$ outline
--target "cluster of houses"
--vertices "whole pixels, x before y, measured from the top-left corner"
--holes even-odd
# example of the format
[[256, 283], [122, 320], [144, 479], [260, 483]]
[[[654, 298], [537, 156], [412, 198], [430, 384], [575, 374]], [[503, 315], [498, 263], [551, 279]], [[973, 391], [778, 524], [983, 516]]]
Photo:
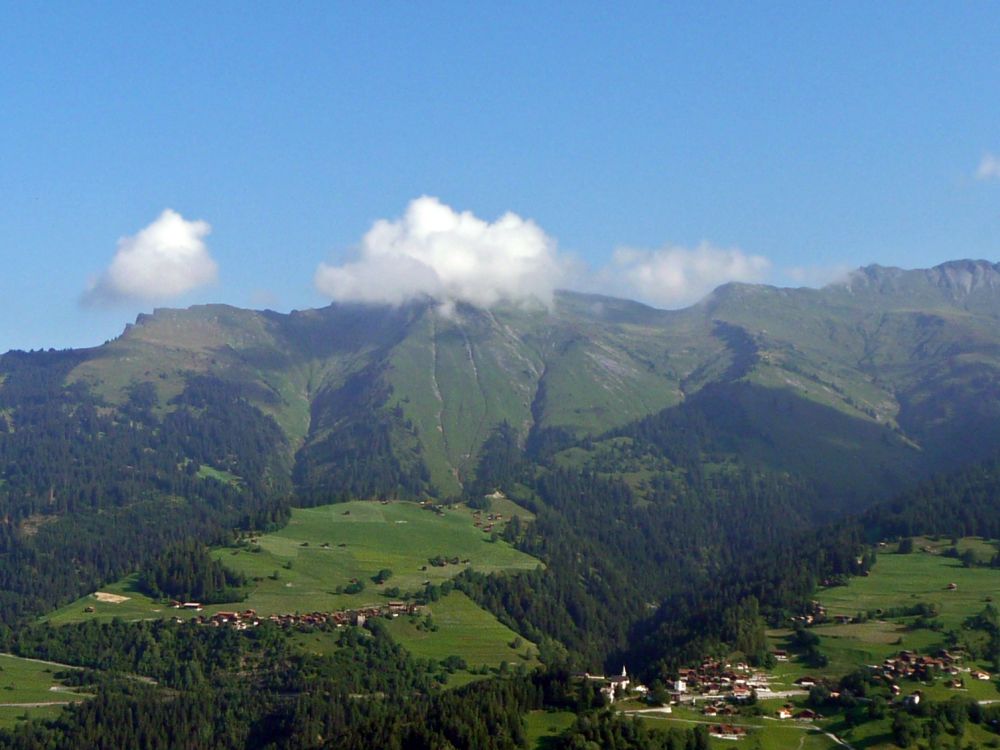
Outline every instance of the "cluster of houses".
[[823, 717], [811, 709], [805, 709], [797, 710], [791, 703], [786, 703], [776, 711], [777, 718], [783, 720], [792, 719], [800, 721], [812, 721]]
[[672, 685], [672, 698], [676, 703], [691, 702], [700, 699], [730, 699], [737, 702], [749, 700], [755, 692], [762, 693], [771, 692], [766, 674], [754, 670], [745, 663], [730, 664], [732, 663], [706, 659], [700, 666], [681, 669]]
[[896, 681], [904, 678], [925, 681], [936, 675], [950, 675], [949, 686], [955, 688], [964, 688], [964, 679], [960, 675], [967, 673], [972, 679], [983, 680], [991, 680], [991, 675], [983, 670], [963, 668], [959, 666], [961, 656], [946, 649], [942, 649], [933, 656], [923, 655], [908, 650], [900, 651], [896, 656], [885, 659], [882, 664], [870, 667], [873, 672], [889, 681], [893, 693], [898, 695], [901, 691]]
[[[406, 614], [416, 614], [420, 606], [410, 602], [392, 601], [384, 605], [363, 607], [358, 609], [327, 612], [314, 612], [302, 614], [273, 614], [266, 617], [258, 616], [255, 610], [249, 609], [242, 611], [222, 611], [209, 615], [200, 615], [193, 620], [198, 624], [217, 627], [229, 627], [240, 630], [256, 627], [265, 621], [273, 623], [283, 628], [324, 626], [329, 624], [339, 628], [348, 625], [363, 626], [368, 619], [380, 617], [391, 618]], [[201, 604], [175, 602], [174, 607], [202, 610]]]
[[718, 739], [731, 740], [742, 740], [747, 736], [748, 730], [742, 726], [727, 724], [713, 724], [709, 726], [709, 732], [710, 736]]
[[503, 515], [499, 513], [488, 513], [484, 521], [482, 511], [477, 510], [473, 514], [475, 527], [480, 528], [485, 532], [489, 532], [493, 531], [495, 523], [503, 522]]
[[702, 710], [702, 714], [707, 717], [734, 716], [739, 715], [739, 710], [732, 705], [721, 700], [706, 703]]
[[827, 620], [827, 611], [824, 605], [814, 599], [810, 602], [806, 612], [801, 615], [797, 615], [790, 618], [792, 625], [800, 624], [807, 627], [823, 622]]

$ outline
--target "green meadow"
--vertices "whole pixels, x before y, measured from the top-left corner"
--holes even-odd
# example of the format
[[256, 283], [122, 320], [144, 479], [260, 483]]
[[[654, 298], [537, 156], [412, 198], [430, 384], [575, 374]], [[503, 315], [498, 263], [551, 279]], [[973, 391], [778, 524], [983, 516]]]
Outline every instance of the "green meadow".
[[[913, 553], [898, 554], [894, 545], [883, 549], [868, 576], [851, 578], [847, 585], [820, 589], [815, 598], [826, 607], [830, 617], [904, 608], [920, 603], [934, 604], [942, 629], [914, 628], [915, 616], [877, 616], [864, 622], [819, 624], [809, 630], [820, 639], [819, 650], [829, 661], [823, 668], [810, 667], [795, 656], [771, 670], [773, 690], [793, 689], [795, 680], [803, 675], [824, 676], [834, 679], [866, 665], [877, 664], [905, 649], [927, 654], [946, 646], [945, 634], [949, 629], [967, 635], [960, 627], [967, 618], [980, 612], [1000, 591], [1000, 570], [979, 567], [965, 568], [960, 560], [941, 554], [952, 545], [950, 540], [915, 539]], [[1000, 701], [997, 679], [977, 681], [964, 672], [964, 688], [951, 688], [943, 678], [930, 683], [903, 679], [899, 684], [904, 695], [920, 690], [928, 700], [945, 701], [956, 695], [980, 701]], [[848, 727], [842, 715], [833, 714], [820, 724], [857, 749], [892, 748], [890, 719]], [[955, 545], [961, 553], [971, 549], [980, 561], [990, 560], [996, 552], [995, 546], [981, 539], [967, 537]], [[996, 738], [980, 727], [969, 724], [961, 746], [979, 747]], [[773, 647], [789, 649], [792, 630], [784, 629], [768, 631]], [[966, 660], [961, 666], [992, 671], [989, 663]], [[804, 698], [796, 698], [793, 703], [804, 706]], [[777, 708], [764, 701], [762, 707]]]
[[652, 713], [641, 714], [641, 721], [650, 729], [674, 727], [689, 729], [698, 724], [708, 724], [725, 723], [743, 726], [749, 730], [746, 738], [737, 742], [710, 737], [710, 745], [713, 749], [738, 747], [747, 750], [831, 750], [841, 745], [813, 725], [790, 722], [786, 723], [761, 717], [727, 717], [717, 720], [710, 720], [699, 714], [687, 711], [678, 711], [675, 707], [675, 714], [668, 715]]
[[19, 723], [32, 719], [55, 719], [63, 709], [63, 705], [28, 706], [6, 705], [0, 704], [0, 729], [12, 729]]
[[576, 715], [567, 711], [548, 711], [536, 710], [526, 714], [525, 719], [527, 746], [530, 750], [547, 750], [555, 747], [555, 739], [575, 722]]
[[[50, 614], [46, 619], [53, 624], [119, 617], [126, 620], [178, 617], [184, 619], [225, 610], [252, 608], [262, 615], [347, 609], [380, 604], [402, 595], [420, 590], [426, 582], [440, 584], [469, 567], [484, 572], [534, 569], [540, 562], [474, 526], [480, 517], [464, 505], [438, 511], [411, 502], [354, 502], [294, 510], [288, 526], [276, 532], [252, 537], [245, 545], [217, 549], [212, 553], [227, 566], [245, 574], [251, 581], [245, 601], [205, 606], [201, 613], [170, 608], [138, 591], [136, 573]], [[463, 658], [471, 669], [496, 666], [503, 661], [532, 667], [537, 664], [537, 647], [524, 639], [513, 649], [516, 634], [457, 590], [431, 604], [417, 618], [399, 617], [388, 623], [391, 634], [417, 657], [439, 660], [452, 655]], [[292, 637], [303, 650], [326, 655], [335, 651], [336, 636], [329, 633], [295, 633]], [[508, 518], [515, 513], [527, 518], [531, 515], [506, 498], [495, 500], [493, 509]], [[449, 686], [476, 678], [462, 670], [450, 676]], [[342, 591], [354, 581], [364, 582], [364, 590], [350, 595]], [[371, 580], [383, 568], [393, 572], [383, 584]], [[428, 560], [439, 557], [459, 562], [435, 566]], [[428, 614], [435, 629], [422, 626]]]
[[0, 728], [9, 728], [28, 717], [52, 717], [60, 711], [63, 704], [89, 698], [89, 695], [71, 690], [55, 677], [55, 673], [73, 668], [54, 663], [22, 658], [6, 654], [0, 654]]
[[[418, 591], [426, 582], [438, 584], [469, 568], [485, 572], [534, 569], [540, 562], [474, 526], [474, 512], [462, 505], [439, 512], [409, 502], [357, 502], [294, 510], [289, 525], [276, 532], [253, 537], [246, 545], [214, 550], [214, 555], [229, 567], [252, 579], [244, 602], [204, 606], [203, 614], [240, 608], [253, 608], [261, 615], [346, 609], [382, 603], [394, 597], [384, 592], [397, 587], [402, 593]], [[119, 601], [101, 601], [110, 597], [91, 594], [46, 617], [54, 625], [91, 618], [151, 619], [165, 616], [192, 617], [198, 613], [168, 608], [137, 591], [134, 575], [103, 588], [101, 593], [123, 598]], [[364, 584], [364, 589], [356, 594], [337, 593], [355, 580]], [[370, 580], [382, 569], [392, 570], [392, 576], [380, 585]], [[459, 563], [434, 566], [429, 560], [441, 556]]]
[[[854, 615], [861, 611], [906, 607], [922, 602], [936, 605], [940, 612], [939, 618], [946, 629], [959, 627], [964, 619], [981, 611], [990, 597], [1000, 594], [1000, 571], [988, 568], [964, 568], [960, 560], [940, 554], [952, 544], [916, 538], [912, 554], [900, 554], [890, 550], [883, 550], [869, 576], [852, 578], [848, 585], [820, 590], [817, 599], [827, 608], [830, 615]], [[960, 552], [971, 548], [980, 559], [990, 559], [997, 549], [979, 539], [962, 539], [957, 546]], [[948, 590], [951, 583], [956, 584], [956, 589]]]
[[[866, 621], [843, 624], [826, 623], [810, 629], [820, 640], [820, 651], [830, 660], [822, 673], [839, 676], [867, 664], [875, 664], [905, 649], [926, 653], [944, 647], [944, 633], [949, 630], [960, 631], [965, 619], [978, 613], [1000, 592], [1000, 570], [979, 567], [965, 568], [959, 560], [940, 553], [952, 543], [918, 538], [911, 554], [897, 554], [893, 548], [882, 550], [869, 576], [851, 578], [847, 585], [820, 589], [815, 598], [826, 607], [830, 618], [840, 615], [856, 616], [860, 613], [885, 612], [924, 603], [933, 605], [939, 613], [934, 619], [941, 624], [941, 631], [912, 627], [916, 617], [876, 616]], [[798, 677], [818, 671], [794, 659], [778, 664], [774, 671], [779, 686], [787, 687]], [[966, 690], [957, 692], [981, 699], [1000, 698], [1000, 694], [992, 682], [966, 681]], [[981, 560], [990, 559], [996, 550], [982, 539], [961, 539], [957, 546], [960, 552], [972, 548]], [[768, 632], [775, 648], [787, 648], [792, 631], [784, 629]], [[989, 670], [988, 664], [966, 664], [970, 667], [981, 666]]]
[[[533, 643], [521, 638], [461, 592], [454, 591], [437, 601], [430, 604], [418, 615], [394, 618], [388, 625], [389, 631], [395, 639], [417, 657], [441, 660], [449, 656], [460, 656], [472, 668], [486, 666], [495, 667], [504, 662], [532, 667], [537, 665], [537, 649]], [[433, 628], [425, 627], [429, 615]]]

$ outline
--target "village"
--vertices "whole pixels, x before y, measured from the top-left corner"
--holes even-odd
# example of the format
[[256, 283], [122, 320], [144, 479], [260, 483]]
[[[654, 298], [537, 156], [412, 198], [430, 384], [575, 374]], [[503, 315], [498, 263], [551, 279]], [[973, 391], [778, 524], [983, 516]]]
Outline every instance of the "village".
[[[361, 627], [370, 619], [379, 618], [393, 618], [403, 615], [417, 614], [420, 610], [420, 605], [411, 602], [391, 601], [383, 605], [372, 605], [355, 609], [320, 612], [285, 614], [273, 614], [266, 616], [259, 616], [253, 608], [240, 611], [222, 611], [207, 615], [198, 615], [192, 621], [199, 625], [217, 627], [228, 627], [237, 630], [245, 630], [259, 626], [263, 622], [273, 623], [282, 628], [314, 627], [331, 625], [338, 628], [349, 625]], [[194, 610], [200, 613], [204, 606], [198, 602], [183, 602], [173, 601], [170, 606], [176, 609]], [[175, 617], [175, 622], [184, 622], [183, 618]]]
[[[639, 698], [656, 707], [625, 710], [631, 714], [671, 714], [676, 706], [698, 711], [708, 721], [719, 720], [708, 725], [709, 735], [717, 739], [739, 741], [748, 737], [752, 727], [738, 722], [746, 707], [762, 700], [807, 696], [811, 688], [825, 684], [820, 677], [802, 676], [794, 681], [794, 687], [788, 690], [773, 690], [767, 674], [743, 662], [734, 663], [706, 658], [699, 666], [681, 668], [663, 695], [657, 701], [646, 686], [631, 682], [624, 667], [620, 676], [608, 677], [586, 674], [581, 677], [602, 682], [601, 692], [610, 703], [621, 702], [628, 698]], [[955, 652], [942, 649], [933, 656], [922, 655], [914, 651], [902, 651], [878, 665], [868, 665], [873, 674], [886, 681], [893, 695], [898, 697], [902, 691], [898, 683], [902, 678], [925, 682], [941, 674], [949, 678], [948, 686], [958, 688], [964, 686], [963, 674], [978, 680], [990, 680], [990, 675], [984, 671], [959, 667], [961, 656]], [[812, 708], [786, 702], [769, 714], [772, 720], [802, 722], [812, 722], [823, 719], [823, 715]], [[921, 702], [922, 691], [915, 691], [898, 700], [902, 705], [915, 706]], [[773, 652], [776, 661], [787, 661], [790, 655], [782, 649]], [[840, 693], [831, 689], [829, 699], [837, 702]]]
[[[582, 673], [578, 678], [601, 683], [600, 691], [609, 703], [618, 703], [626, 713], [637, 715], [671, 715], [676, 707], [687, 709], [686, 717], [694, 710], [703, 716], [711, 737], [726, 740], [744, 740], [753, 727], [738, 721], [756, 701], [807, 696], [809, 688], [818, 683], [816, 679], [806, 677], [796, 681], [793, 688], [785, 690], [772, 690], [769, 675], [743, 662], [732, 663], [724, 660], [706, 659], [699, 665], [680, 669], [665, 691], [651, 691], [647, 686], [633, 682], [624, 667], [620, 675], [607, 676]], [[809, 722], [824, 718], [811, 708], [786, 703], [771, 714], [770, 719]], [[650, 704], [647, 708], [634, 707], [634, 699]]]

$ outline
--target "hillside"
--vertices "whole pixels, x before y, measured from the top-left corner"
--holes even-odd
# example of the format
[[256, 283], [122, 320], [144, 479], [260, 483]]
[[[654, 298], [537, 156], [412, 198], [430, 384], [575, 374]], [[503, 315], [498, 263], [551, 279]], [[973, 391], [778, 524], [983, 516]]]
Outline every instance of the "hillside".
[[[820, 290], [727, 285], [690, 309], [665, 312], [623, 300], [561, 292], [553, 309], [502, 306], [443, 314], [431, 299], [393, 308], [337, 306], [285, 315], [215, 306], [156, 311], [101, 348], [63, 352], [9, 353], [0, 358], [0, 636], [13, 652], [98, 670], [85, 676], [95, 698], [67, 708], [46, 732], [86, 732], [94, 713], [139, 716], [139, 727], [169, 724], [161, 690], [176, 691], [196, 733], [195, 710], [222, 717], [239, 732], [326, 737], [344, 725], [353, 740], [397, 736], [402, 724], [447, 734], [452, 720], [476, 726], [474, 746], [516, 746], [525, 712], [566, 708], [582, 718], [562, 739], [618, 725], [620, 714], [597, 713], [603, 698], [571, 675], [628, 668], [652, 684], [684, 663], [734, 652], [760, 664], [773, 644], [764, 631], [806, 611], [820, 581], [881, 581], [872, 542], [916, 533], [995, 536], [999, 343], [987, 267], [960, 263], [920, 273], [866, 268], [846, 282]], [[242, 606], [279, 619], [245, 630], [197, 624], [140, 589], [179, 559], [178, 584], [213, 578], [247, 603], [205, 598], [207, 616]], [[349, 611], [398, 596], [427, 609], [357, 627], [299, 621], [302, 611]], [[527, 508], [523, 515], [486, 532], [474, 524], [490, 505]], [[820, 636], [837, 671], [868, 647], [850, 645], [846, 630], [839, 642]], [[709, 742], [704, 730], [675, 722], [673, 742]], [[386, 696], [386, 711], [357, 706], [357, 694]], [[318, 679], [340, 703], [312, 698]], [[158, 681], [159, 687], [115, 676], [121, 672]], [[774, 742], [806, 735], [785, 727]], [[849, 634], [885, 637], [870, 625]], [[492, 718], [481, 706], [506, 706]]]
[[[235, 527], [281, 525], [291, 507], [367, 498], [456, 498], [500, 486], [533, 502], [551, 471], [586, 472], [623, 487], [618, 521], [646, 532], [671, 519], [649, 544], [697, 540], [704, 555], [691, 574], [711, 570], [732, 534], [803, 527], [883, 500], [917, 480], [989, 456], [1000, 446], [1000, 308], [997, 265], [959, 260], [930, 270], [860, 269], [843, 282], [817, 290], [729, 284], [688, 309], [667, 312], [625, 300], [562, 291], [551, 308], [499, 304], [489, 311], [460, 305], [447, 315], [429, 298], [396, 307], [341, 305], [284, 314], [211, 305], [143, 314], [116, 339], [96, 348], [63, 352], [9, 353], [0, 358], [0, 506], [4, 523], [0, 589], [10, 594], [5, 619], [65, 601], [130, 571], [164, 544], [191, 535], [222, 543]], [[509, 452], [525, 462], [518, 476], [496, 474], [482, 448], [501, 424], [509, 431]], [[603, 514], [598, 501], [576, 516], [574, 533], [590, 539]], [[748, 494], [762, 498], [749, 515], [740, 504]], [[577, 512], [565, 506], [558, 527]]]
[[[853, 273], [847, 281], [818, 290], [729, 284], [686, 311], [659, 311], [634, 302], [562, 292], [551, 310], [500, 305], [489, 311], [460, 305], [452, 315], [442, 315], [430, 299], [394, 308], [341, 305], [284, 315], [212, 305], [143, 315], [115, 341], [81, 353], [64, 381], [85, 384], [110, 404], [123, 404], [133, 383], [152, 383], [163, 411], [193, 374], [208, 374], [238, 386], [249, 401], [280, 424], [297, 465], [294, 477], [302, 496], [431, 494], [441, 497], [459, 494], [472, 475], [480, 447], [497, 423], [508, 421], [525, 441], [557, 437], [563, 442], [602, 435], [642, 418], [691, 402], [706, 386], [746, 383], [757, 387], [732, 396], [748, 414], [772, 424], [748, 453], [764, 465], [816, 475], [806, 456], [783, 464], [784, 449], [795, 444], [811, 455], [830, 445], [855, 456], [876, 455], [875, 478], [820, 476], [829, 489], [854, 496], [887, 495], [914, 476], [987, 455], [1000, 438], [1000, 381], [995, 376], [1000, 365], [1000, 271], [986, 262], [958, 261], [920, 272], [871, 266]], [[380, 478], [356, 469], [373, 457], [393, 468]], [[805, 433], [817, 442], [810, 447], [799, 443]], [[748, 446], [741, 440], [730, 440], [738, 451]], [[972, 431], [980, 437], [974, 442], [961, 439]], [[725, 438], [731, 425], [717, 425]]]

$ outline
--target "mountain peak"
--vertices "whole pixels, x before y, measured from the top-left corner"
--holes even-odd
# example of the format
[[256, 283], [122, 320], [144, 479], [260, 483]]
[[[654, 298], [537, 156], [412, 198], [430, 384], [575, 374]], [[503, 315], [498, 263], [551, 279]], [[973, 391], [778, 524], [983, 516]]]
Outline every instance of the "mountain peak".
[[974, 301], [979, 305], [986, 303], [993, 309], [1000, 303], [1000, 265], [986, 260], [963, 259], [945, 262], [931, 268], [910, 270], [874, 264], [857, 269], [844, 280], [827, 286], [830, 291], [842, 290], [853, 296], [861, 296], [867, 298], [878, 297], [884, 300], [896, 300], [910, 304], [926, 304], [934, 301], [963, 307]]

